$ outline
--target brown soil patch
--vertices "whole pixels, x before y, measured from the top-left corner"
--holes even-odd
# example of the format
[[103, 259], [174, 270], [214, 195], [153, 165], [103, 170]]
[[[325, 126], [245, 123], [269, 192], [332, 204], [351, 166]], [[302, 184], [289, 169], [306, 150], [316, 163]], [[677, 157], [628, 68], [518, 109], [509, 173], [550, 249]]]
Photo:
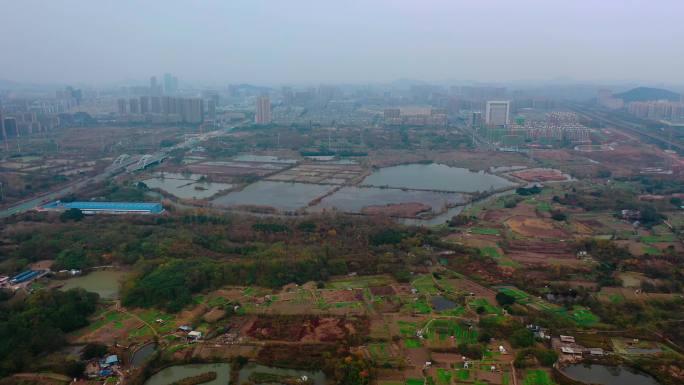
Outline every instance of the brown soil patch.
[[375, 296], [384, 296], [393, 295], [395, 294], [395, 290], [390, 286], [381, 286], [379, 287], [370, 287], [371, 294]]
[[563, 238], [568, 235], [562, 230], [555, 227], [550, 221], [539, 218], [526, 217], [520, 216], [515, 216], [504, 222], [515, 232], [524, 236], [538, 238]]
[[204, 314], [203, 318], [206, 322], [213, 323], [214, 323], [221, 319], [225, 317], [226, 313], [226, 311], [222, 309], [218, 308], [215, 308]]
[[454, 278], [452, 279], [447, 279], [446, 282], [457, 289], [463, 291], [467, 293], [473, 293], [473, 295], [477, 297], [486, 298], [490, 303], [495, 304], [496, 302], [496, 292], [493, 290], [470, 280], [458, 278]]
[[326, 302], [345, 302], [358, 301], [363, 300], [363, 290], [359, 289], [355, 289], [351, 290], [322, 290], [318, 293], [325, 299]]
[[246, 333], [251, 337], [262, 340], [275, 340], [295, 342], [333, 342], [343, 340], [355, 334], [360, 333], [367, 336], [369, 328], [369, 321], [366, 319], [348, 319], [344, 317], [328, 317], [310, 316], [307, 315], [303, 316], [279, 316], [259, 317], [253, 321]]
[[511, 175], [523, 180], [530, 182], [562, 181], [568, 180], [567, 178], [561, 171], [554, 169], [530, 169], [528, 170], [524, 170], [511, 173]]
[[397, 203], [382, 205], [374, 205], [366, 206], [361, 209], [361, 214], [372, 215], [384, 215], [403, 218], [416, 218], [419, 214], [431, 211], [431, 206], [418, 202], [408, 202], [406, 203]]

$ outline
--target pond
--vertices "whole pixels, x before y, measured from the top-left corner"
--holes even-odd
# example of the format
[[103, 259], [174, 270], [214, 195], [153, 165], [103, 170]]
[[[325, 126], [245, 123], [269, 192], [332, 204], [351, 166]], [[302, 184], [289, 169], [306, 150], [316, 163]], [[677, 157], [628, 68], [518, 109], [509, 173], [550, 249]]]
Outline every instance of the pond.
[[[314, 372], [310, 371], [272, 367], [250, 363], [249, 363], [240, 370], [238, 384], [242, 385], [248, 383], [249, 377], [256, 373], [262, 373], [301, 378], [301, 376], [305, 375], [312, 380], [314, 385], [325, 385], [326, 381], [326, 377], [324, 373], [320, 371]], [[153, 385], [162, 385], [160, 384], [150, 384]]]
[[324, 209], [335, 208], [341, 211], [352, 213], [360, 213], [364, 207], [374, 205], [381, 205], [401, 203], [418, 202], [431, 206], [433, 213], [439, 213], [444, 212], [448, 207], [466, 203], [466, 196], [458, 193], [447, 193], [427, 191], [392, 189], [386, 189], [374, 187], [344, 187], [333, 194], [325, 198], [318, 204], [311, 209], [311, 211], [320, 211]]
[[87, 291], [99, 294], [102, 299], [117, 299], [119, 296], [119, 291], [120, 283], [128, 273], [117, 270], [97, 270], [78, 277], [66, 280], [65, 284], [61, 288], [61, 290], [67, 290], [73, 288], [82, 288]]
[[438, 296], [436, 296], [431, 298], [431, 302], [434, 309], [438, 311], [443, 311], [453, 309], [457, 307], [458, 305], [457, 303], [448, 299], [444, 297]]
[[259, 181], [244, 188], [243, 190], [230, 193], [224, 196], [214, 199], [212, 203], [225, 206], [253, 205], [260, 206], [270, 206], [282, 211], [295, 211], [308, 205], [308, 203], [332, 190], [336, 186], [296, 183], [265, 181]]
[[613, 385], [658, 385], [658, 382], [652, 377], [646, 374], [624, 366], [611, 366], [591, 364], [574, 364], [562, 369], [563, 373], [575, 380], [590, 384]]
[[202, 384], [205, 385], [224, 385], [228, 384], [230, 377], [230, 364], [226, 363], [215, 363], [213, 364], [200, 364], [178, 365], [166, 368], [155, 374], [146, 381], [144, 385], [168, 385], [185, 378], [198, 375], [212, 371], [217, 373], [217, 377], [215, 380]]
[[398, 188], [462, 192], [472, 193], [499, 189], [514, 186], [514, 183], [496, 175], [480, 172], [473, 172], [467, 169], [452, 167], [446, 165], [433, 163], [429, 164], [411, 164], [382, 168], [375, 171], [363, 180], [362, 185], [381, 187], [384, 186]]
[[131, 361], [131, 365], [134, 367], [138, 367], [146, 361], [156, 350], [157, 345], [153, 341], [144, 345], [137, 350], [132, 354]]
[[170, 194], [182, 199], [205, 199], [217, 194], [221, 191], [228, 190], [234, 186], [232, 184], [222, 183], [204, 182], [200, 181], [201, 175], [191, 174], [186, 175], [174, 173], [165, 173], [154, 178], [143, 180], [146, 186], [151, 189], [160, 189]]

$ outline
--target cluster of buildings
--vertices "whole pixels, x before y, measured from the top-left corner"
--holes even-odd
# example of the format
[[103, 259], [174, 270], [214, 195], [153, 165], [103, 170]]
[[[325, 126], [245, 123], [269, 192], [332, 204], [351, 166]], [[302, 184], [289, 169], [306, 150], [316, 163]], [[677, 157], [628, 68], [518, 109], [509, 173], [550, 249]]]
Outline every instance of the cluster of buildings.
[[15, 290], [21, 287], [24, 287], [33, 281], [44, 276], [49, 273], [49, 270], [33, 270], [29, 269], [11, 277], [5, 276], [0, 276], [0, 288], [6, 288]]
[[508, 129], [512, 135], [519, 135], [528, 139], [537, 140], [541, 138], [559, 140], [567, 140], [573, 143], [583, 143], [590, 142], [590, 129], [580, 123], [578, 115], [572, 112], [555, 111], [547, 114], [545, 120], [529, 120], [517, 122], [508, 125]]
[[[199, 124], [204, 121], [205, 111], [205, 106], [203, 98], [187, 98], [168, 96], [142, 96], [128, 99], [122, 98], [117, 100], [117, 110], [120, 118], [124, 118], [130, 122], [141, 121], [164, 123], [180, 123]], [[209, 108], [209, 114], [215, 116], [216, 112], [216, 104], [213, 100]]]
[[664, 101], [645, 101], [643, 102], [631, 102], [627, 104], [627, 111], [631, 114], [637, 117], [657, 120], [661, 119], [675, 121], [684, 121], [684, 103], [680, 102]]
[[398, 125], [429, 126], [446, 126], [448, 121], [446, 110], [428, 107], [403, 107], [399, 108], [389, 108], [384, 110], [383, 116], [384, 124], [389, 126]]

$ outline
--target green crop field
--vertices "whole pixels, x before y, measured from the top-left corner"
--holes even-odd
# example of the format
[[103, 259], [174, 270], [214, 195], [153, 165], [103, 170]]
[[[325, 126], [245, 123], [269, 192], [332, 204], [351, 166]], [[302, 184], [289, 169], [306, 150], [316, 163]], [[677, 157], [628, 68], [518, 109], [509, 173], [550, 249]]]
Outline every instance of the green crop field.
[[424, 379], [420, 379], [410, 378], [406, 380], [406, 385], [424, 385], [425, 380]]
[[405, 346], [408, 348], [418, 348], [422, 347], [420, 340], [414, 338], [411, 338], [404, 340]]
[[423, 314], [427, 314], [431, 313], [431, 307], [426, 300], [421, 298], [415, 301], [410, 302], [405, 304], [403, 308], [410, 312]]
[[485, 313], [498, 315], [503, 314], [502, 309], [489, 303], [486, 299], [482, 298], [477, 298], [470, 301], [469, 305], [472, 309], [476, 309], [481, 307], [485, 309]]
[[435, 320], [430, 321], [426, 327], [427, 337], [429, 341], [446, 341], [451, 336], [453, 336], [458, 344], [463, 343], [473, 343], [477, 342], [477, 336], [478, 334], [476, 330], [470, 330], [466, 327], [453, 320], [433, 319]]
[[416, 336], [417, 328], [417, 323], [413, 322], [402, 321], [398, 321], [399, 328], [401, 335], [407, 337], [411, 337]]
[[457, 369], [456, 372], [456, 376], [459, 381], [467, 381], [470, 377], [470, 370], [468, 369]]
[[340, 279], [336, 279], [327, 283], [326, 287], [334, 289], [363, 288], [378, 286], [385, 286], [391, 284], [392, 282], [390, 278], [386, 276], [382, 275], [376, 275], [372, 276], [360, 276], [349, 278]]
[[675, 242], [676, 240], [675, 236], [672, 234], [660, 234], [658, 235], [653, 235], [643, 236], [639, 239], [643, 242], [647, 243], [668, 242]]
[[435, 287], [434, 282], [432, 276], [428, 275], [422, 275], [414, 280], [411, 284], [419, 293], [424, 294], [436, 294], [440, 291]]
[[516, 302], [523, 304], [526, 304], [530, 302], [531, 296], [526, 293], [518, 289], [514, 288], [504, 287], [505, 288], [500, 288], [499, 291], [512, 297], [515, 298]]
[[451, 383], [452, 373], [451, 371], [440, 368], [438, 368], [437, 371], [437, 379], [439, 384], [446, 385], [450, 385]]
[[484, 235], [499, 235], [499, 231], [497, 230], [498, 229], [473, 227], [468, 230], [473, 234]]
[[525, 378], [522, 385], [553, 385], [556, 383], [551, 380], [550, 376], [547, 372], [540, 370], [527, 370]]

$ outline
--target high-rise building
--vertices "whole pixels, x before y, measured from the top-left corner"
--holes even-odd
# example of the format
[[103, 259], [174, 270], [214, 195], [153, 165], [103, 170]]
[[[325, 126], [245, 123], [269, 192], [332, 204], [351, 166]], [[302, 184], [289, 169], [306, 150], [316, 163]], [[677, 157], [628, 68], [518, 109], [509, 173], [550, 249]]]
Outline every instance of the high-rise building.
[[178, 87], [178, 78], [168, 73], [167, 73], [165, 74], [164, 75], [164, 92], [167, 94], [173, 94], [177, 91]]
[[510, 113], [510, 101], [487, 101], [486, 106], [486, 124], [492, 126], [504, 126], [509, 123]]
[[150, 79], [150, 95], [155, 96], [157, 96], [161, 94], [161, 87], [157, 82], [157, 77], [155, 76], [151, 76]]
[[3, 141], [3, 142], [5, 145], [6, 151], [8, 147], [7, 137], [7, 133], [5, 127], [4, 120], [1, 110], [0, 112], [0, 127], [2, 135]]
[[471, 127], [476, 128], [481, 126], [482, 124], [482, 113], [478, 111], [474, 112], [472, 112], [470, 122], [469, 122]]
[[255, 123], [258, 124], [270, 124], [272, 119], [271, 116], [271, 106], [269, 96], [261, 96], [257, 98], [256, 104]]
[[139, 114], [139, 99], [135, 98], [131, 98], [129, 101], [129, 112], [132, 114]]
[[160, 114], [162, 111], [161, 97], [157, 96], [153, 96], [150, 98], [151, 102], [151, 112], [154, 114]]
[[293, 103], [294, 99], [294, 94], [292, 89], [293, 88], [285, 86], [287, 87], [282, 87], [282, 90], [281, 90], [283, 102], [286, 105], [290, 105]]
[[146, 96], [142, 96], [141, 98], [140, 96], [140, 113], [144, 115], [148, 114], [150, 112], [149, 108], [150, 102], [150, 98]]
[[216, 100], [212, 98], [208, 100], [208, 118], [213, 121], [216, 120]]
[[121, 98], [117, 100], [117, 104], [118, 110], [119, 115], [125, 115], [127, 112], [127, 104], [126, 99]]

